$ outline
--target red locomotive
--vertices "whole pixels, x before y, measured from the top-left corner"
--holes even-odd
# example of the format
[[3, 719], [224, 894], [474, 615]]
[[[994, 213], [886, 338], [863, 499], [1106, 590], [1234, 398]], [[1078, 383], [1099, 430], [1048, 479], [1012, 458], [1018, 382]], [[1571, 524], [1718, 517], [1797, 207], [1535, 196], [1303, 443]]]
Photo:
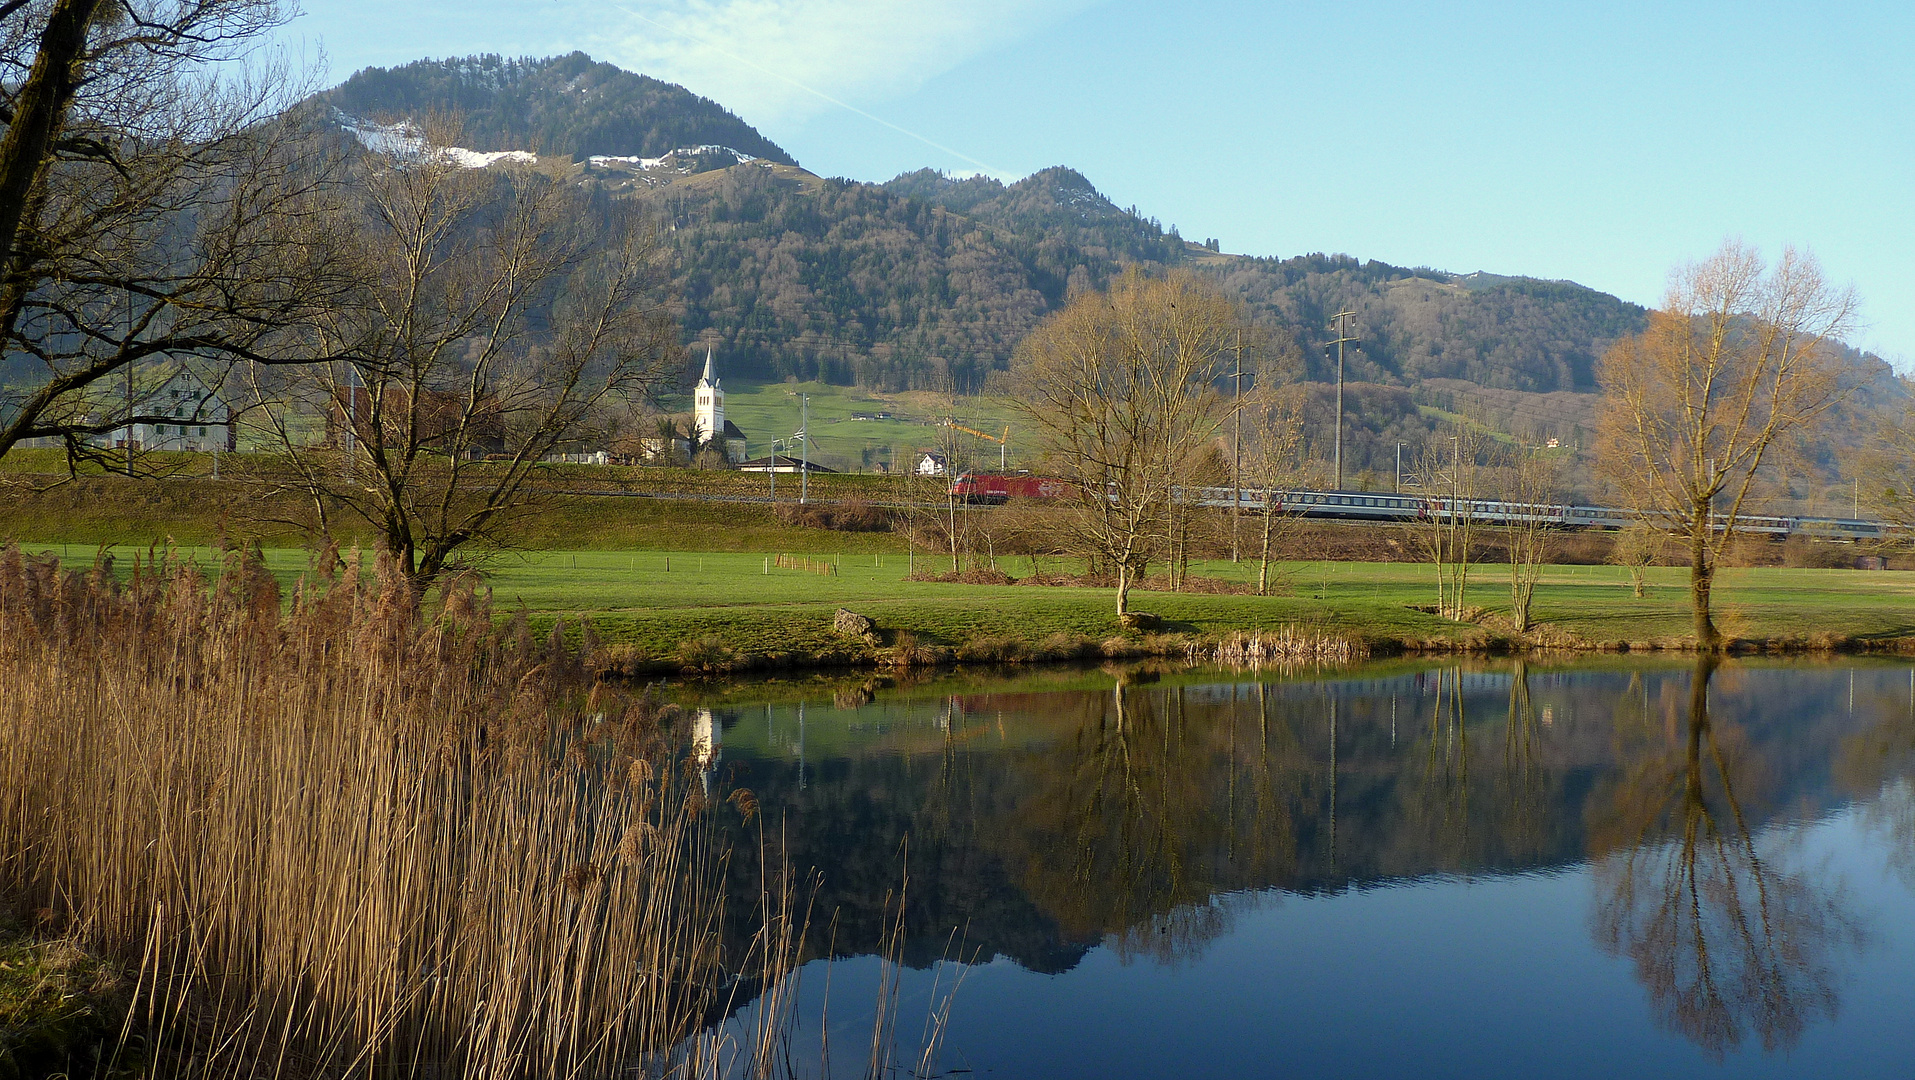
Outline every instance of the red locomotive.
[[966, 474], [956, 477], [951, 486], [951, 494], [968, 503], [1000, 505], [1014, 499], [1055, 499], [1065, 497], [1071, 488], [1067, 481], [1028, 474]]

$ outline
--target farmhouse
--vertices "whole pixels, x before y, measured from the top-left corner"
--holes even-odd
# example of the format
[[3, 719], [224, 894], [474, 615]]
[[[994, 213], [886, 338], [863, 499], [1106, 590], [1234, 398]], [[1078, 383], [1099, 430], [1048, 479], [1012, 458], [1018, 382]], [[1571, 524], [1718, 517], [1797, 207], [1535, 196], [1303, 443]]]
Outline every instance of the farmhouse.
[[231, 451], [236, 447], [230, 405], [205, 381], [189, 369], [181, 368], [168, 373], [162, 380], [142, 391], [135, 382], [134, 399], [128, 411], [131, 415], [147, 418], [148, 422], [131, 424], [94, 437], [94, 445], [145, 450], [202, 452]]

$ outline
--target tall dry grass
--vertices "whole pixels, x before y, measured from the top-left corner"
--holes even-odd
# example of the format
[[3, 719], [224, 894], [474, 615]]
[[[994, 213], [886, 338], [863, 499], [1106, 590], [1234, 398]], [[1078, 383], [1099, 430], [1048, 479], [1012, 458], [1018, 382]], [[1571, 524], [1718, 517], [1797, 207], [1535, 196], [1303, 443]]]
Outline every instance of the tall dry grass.
[[1186, 648], [1186, 657], [1189, 662], [1248, 668], [1276, 665], [1301, 664], [1348, 664], [1367, 658], [1368, 651], [1362, 642], [1337, 635], [1286, 625], [1274, 631], [1234, 632], [1218, 642], [1192, 644]]
[[[0, 563], [0, 897], [126, 968], [137, 985], [128, 1028], [159, 1072], [194, 1076], [562, 1078], [626, 1073], [695, 1075], [725, 1068], [726, 1046], [699, 1031], [724, 1008], [730, 979], [720, 943], [719, 853], [699, 778], [643, 697], [591, 684], [561, 640], [532, 640], [521, 623], [500, 623], [470, 588], [452, 587], [439, 610], [424, 612], [394, 573], [349, 559], [339, 577], [302, 582], [288, 604], [254, 556], [234, 552], [215, 582], [187, 563], [151, 556], [122, 579], [105, 560], [84, 573], [6, 547]], [[770, 940], [751, 947], [762, 958], [792, 951]]]

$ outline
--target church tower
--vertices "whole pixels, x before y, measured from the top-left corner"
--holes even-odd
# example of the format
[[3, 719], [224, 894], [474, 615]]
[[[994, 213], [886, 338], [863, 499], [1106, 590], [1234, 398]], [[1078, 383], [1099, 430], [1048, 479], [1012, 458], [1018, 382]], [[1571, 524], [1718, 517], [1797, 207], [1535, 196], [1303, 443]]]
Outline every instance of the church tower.
[[724, 398], [719, 379], [715, 376], [713, 347], [708, 344], [706, 361], [702, 377], [695, 385], [694, 425], [697, 442], [704, 444], [723, 438], [726, 433], [726, 424], [724, 412]]

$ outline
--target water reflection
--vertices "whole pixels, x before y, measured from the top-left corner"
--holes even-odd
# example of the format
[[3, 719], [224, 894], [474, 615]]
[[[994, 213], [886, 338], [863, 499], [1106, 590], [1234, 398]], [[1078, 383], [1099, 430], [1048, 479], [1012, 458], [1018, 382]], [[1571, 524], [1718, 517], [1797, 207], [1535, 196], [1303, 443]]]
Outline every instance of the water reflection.
[[1767, 1051], [1794, 1046], [1808, 1024], [1836, 1013], [1835, 962], [1846, 946], [1859, 943], [1857, 928], [1836, 892], [1780, 861], [1765, 858], [1747, 800], [1773, 780], [1746, 735], [1733, 721], [1711, 721], [1709, 693], [1717, 662], [1704, 657], [1691, 678], [1685, 718], [1654, 726], [1647, 715], [1616, 725], [1624, 768], [1607, 795], [1597, 800], [1591, 836], [1599, 895], [1594, 932], [1605, 950], [1629, 957], [1660, 1021], [1718, 1057], [1753, 1032]]
[[[838, 912], [833, 948], [842, 956], [875, 952], [902, 842], [909, 837], [912, 885], [904, 957], [913, 964], [935, 961], [957, 927], [970, 947], [1036, 972], [1069, 972], [1100, 947], [1124, 962], [1176, 966], [1201, 961], [1247, 912], [1290, 895], [1326, 896], [1400, 883], [1591, 868], [1591, 936], [1564, 949], [1597, 947], [1628, 962], [1658, 1023], [1717, 1057], [1745, 1042], [1783, 1050], [1837, 1010], [1843, 967], [1863, 938], [1839, 884], [1789, 841], [1809, 822], [1859, 796], [1915, 877], [1915, 806], [1906, 777], [1915, 771], [1915, 687], [1904, 668], [1837, 669], [1770, 665], [1617, 664], [1552, 668], [1517, 663], [1383, 668], [1339, 676], [1242, 681], [1138, 672], [1080, 676], [1065, 690], [1038, 679], [841, 695], [839, 700], [715, 710], [729, 775], [751, 788], [796, 865], [823, 871], [819, 910]], [[739, 890], [755, 890], [756, 859], [733, 864]]]

